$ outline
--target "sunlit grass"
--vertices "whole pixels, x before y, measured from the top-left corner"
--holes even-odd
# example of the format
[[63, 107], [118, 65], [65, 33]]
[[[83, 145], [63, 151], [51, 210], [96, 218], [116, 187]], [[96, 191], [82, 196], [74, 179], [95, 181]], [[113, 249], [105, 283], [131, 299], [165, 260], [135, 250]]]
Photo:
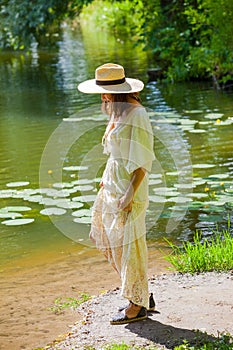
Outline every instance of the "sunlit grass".
[[67, 298], [64, 300], [61, 299], [63, 298], [59, 298], [55, 299], [54, 303], [55, 304], [48, 309], [48, 310], [52, 311], [57, 314], [58, 314], [62, 313], [64, 309], [71, 308], [76, 308], [83, 303], [91, 299], [91, 296], [89, 294], [85, 293], [81, 293], [78, 298], [70, 298], [72, 297]]
[[175, 345], [174, 350], [228, 350], [233, 349], [233, 337], [229, 334], [220, 334], [217, 339], [211, 340], [207, 340], [203, 342], [196, 342], [198, 343], [192, 345], [187, 341], [185, 340], [182, 345], [176, 346]]
[[[173, 348], [175, 350], [228, 350], [233, 349], [233, 337], [229, 334], [219, 334], [219, 336], [210, 340], [206, 339], [207, 340], [201, 339], [197, 339], [191, 344], [186, 340], [183, 341], [182, 344], [178, 345]], [[134, 345], [128, 345], [123, 342], [119, 344], [115, 343], [106, 345], [100, 348], [103, 350], [158, 350], [162, 348], [157, 346], [151, 345], [144, 346]], [[96, 346], [86, 346], [84, 350], [97, 350]], [[46, 350], [50, 346], [43, 348], [35, 348], [32, 350]], [[207, 334], [205, 335], [209, 338]]]
[[175, 245], [168, 241], [169, 245], [172, 249], [172, 253], [164, 258], [169, 261], [178, 272], [185, 273], [189, 273], [193, 274], [198, 272], [223, 271], [227, 271], [233, 269], [233, 238], [230, 232], [230, 223], [228, 229], [221, 232], [217, 230], [213, 232], [212, 238], [203, 238], [201, 233], [197, 231], [194, 237], [193, 242], [184, 242], [181, 247]]
[[[182, 344], [178, 345], [174, 347], [174, 350], [228, 350], [233, 349], [233, 337], [229, 334], [221, 334], [217, 337], [210, 340], [207, 334], [206, 335], [206, 340], [197, 338], [195, 342], [191, 344], [186, 340], [183, 341]], [[102, 348], [104, 350], [159, 350], [160, 348], [161, 347], [151, 345], [143, 346], [132, 345], [128, 345], [123, 342], [121, 344], [117, 344], [115, 343], [107, 345]], [[94, 347], [87, 347], [86, 350], [96, 350], [96, 348]]]

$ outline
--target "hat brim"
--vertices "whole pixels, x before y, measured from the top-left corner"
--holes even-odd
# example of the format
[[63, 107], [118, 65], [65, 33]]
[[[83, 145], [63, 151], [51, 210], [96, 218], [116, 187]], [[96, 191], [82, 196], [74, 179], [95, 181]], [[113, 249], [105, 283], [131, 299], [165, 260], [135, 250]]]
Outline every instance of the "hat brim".
[[91, 94], [115, 93], [132, 93], [141, 91], [144, 87], [144, 83], [141, 81], [136, 79], [130, 78], [126, 78], [126, 80], [124, 83], [115, 85], [97, 85], [95, 79], [88, 80], [83, 82], [78, 85], [78, 90], [84, 93]]

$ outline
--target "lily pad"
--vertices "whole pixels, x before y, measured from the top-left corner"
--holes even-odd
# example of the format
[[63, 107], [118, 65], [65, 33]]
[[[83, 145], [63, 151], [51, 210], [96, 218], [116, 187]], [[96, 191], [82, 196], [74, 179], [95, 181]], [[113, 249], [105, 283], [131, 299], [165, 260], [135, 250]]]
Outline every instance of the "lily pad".
[[90, 202], [94, 202], [96, 198], [96, 195], [87, 195], [85, 196], [80, 196], [74, 197], [73, 196], [72, 201], [87, 202], [87, 203]]
[[159, 196], [171, 197], [180, 195], [180, 192], [176, 191], [176, 189], [170, 188], [154, 188], [153, 191], [154, 192], [157, 194], [161, 195]]
[[84, 203], [76, 202], [66, 201], [68, 202], [57, 202], [56, 205], [57, 207], [67, 209], [76, 209], [80, 208], [84, 206]]
[[201, 110], [186, 110], [183, 112], [193, 114], [199, 114], [204, 112]]
[[185, 203], [192, 202], [192, 199], [187, 197], [170, 197], [168, 201], [170, 202], [181, 203]]
[[93, 190], [94, 187], [91, 185], [78, 185], [80, 186], [75, 186], [74, 189], [76, 191], [80, 191], [80, 192], [84, 191], [88, 191]]
[[175, 197], [180, 195], [180, 192], [173, 190], [175, 191], [166, 191], [164, 194], [165, 197]]
[[63, 167], [63, 170], [68, 171], [75, 171], [86, 170], [89, 168], [86, 166], [66, 166], [68, 167]]
[[68, 197], [70, 195], [69, 190], [64, 189], [60, 190], [61, 191], [51, 188], [42, 188], [41, 191], [42, 194], [46, 194], [47, 196], [57, 198], [61, 198]]
[[35, 203], [39, 203], [43, 198], [43, 196], [39, 195], [33, 195], [31, 196], [26, 196], [25, 195], [24, 200]]
[[157, 179], [162, 178], [162, 174], [150, 174], [149, 177], [149, 179]]
[[176, 124], [178, 123], [178, 119], [176, 119], [172, 117], [169, 119], [157, 119], [156, 121], [152, 121], [152, 125], [153, 123], [153, 122], [157, 124]]
[[199, 124], [202, 125], [209, 125], [213, 123], [212, 121], [200, 121]]
[[203, 129], [192, 129], [188, 130], [190, 133], [206, 133], [207, 131]]
[[196, 120], [185, 119], [181, 119], [179, 120], [182, 125], [194, 125], [199, 122]]
[[214, 120], [222, 118], [224, 114], [220, 113], [211, 113], [204, 116], [206, 119], [213, 119]]
[[155, 193], [164, 194], [169, 191], [173, 191], [173, 188], [165, 187], [157, 187], [159, 188], [154, 188], [153, 190]]
[[79, 217], [85, 217], [83, 216], [90, 217], [91, 215], [91, 210], [89, 209], [80, 209], [82, 210], [78, 210], [72, 213], [72, 216]]
[[[66, 192], [69, 192], [69, 194], [72, 194], [77, 192], [77, 189], [75, 187], [71, 187], [73, 188], [66, 189]], [[66, 197], [68, 197], [67, 195]], [[64, 196], [64, 198], [65, 198], [65, 197]]]
[[69, 188], [73, 187], [73, 184], [71, 183], [66, 182], [62, 183], [54, 183], [53, 186], [55, 188], [61, 189], [65, 188]]
[[13, 219], [19, 217], [17, 218], [22, 217], [22, 214], [15, 212], [6, 212], [0, 211], [0, 218], [11, 218]]
[[192, 211], [193, 210], [199, 210], [200, 207], [201, 209], [204, 205], [204, 203], [199, 201], [193, 201], [190, 205], [189, 203], [188, 209]]
[[21, 187], [29, 185], [29, 182], [27, 181], [24, 181], [20, 182], [11, 182], [6, 184], [7, 187]]
[[221, 217], [223, 216], [218, 215], [214, 215], [200, 214], [199, 217], [201, 220], [205, 220], [207, 222], [221, 222], [223, 218]]
[[209, 178], [224, 179], [228, 178], [229, 176], [229, 175], [225, 173], [223, 174], [213, 174], [208, 176]]
[[76, 185], [85, 185], [89, 184], [93, 182], [93, 180], [87, 179], [79, 179], [71, 182], [73, 183], [71, 184]]
[[[103, 178], [97, 178], [93, 179], [93, 182], [100, 183], [102, 179]], [[91, 182], [90, 181], [90, 183], [91, 183]]]
[[25, 194], [21, 191], [19, 191], [17, 192], [12, 194], [12, 198], [24, 198]]
[[9, 206], [1, 209], [8, 211], [9, 212], [15, 211], [19, 211], [22, 212], [31, 210], [32, 209], [31, 207], [23, 206]]
[[29, 219], [23, 219], [7, 220], [2, 222], [2, 224], [9, 226], [17, 226], [22, 225], [29, 224], [35, 221], [35, 219], [31, 218]]
[[199, 179], [198, 180], [194, 178], [193, 181], [194, 181], [193, 184], [194, 187], [205, 184], [206, 182], [206, 181], [202, 179], [203, 180]]
[[52, 206], [56, 205], [56, 201], [54, 199], [50, 198], [43, 198], [39, 203], [45, 206]]
[[40, 214], [45, 215], [49, 215], [47, 216], [54, 215], [62, 215], [66, 213], [66, 210], [61, 208], [53, 207], [51, 208], [47, 208], [40, 211]]
[[221, 205], [222, 206], [218, 206], [214, 204], [210, 205], [209, 203], [209, 205], [205, 203], [206, 204], [202, 210], [206, 212], [219, 212], [223, 213], [224, 210], [225, 212], [225, 206]]
[[189, 197], [194, 198], [207, 198], [208, 196], [208, 194], [206, 193], [191, 193], [186, 195]]
[[1, 191], [0, 192], [0, 198], [11, 198], [13, 194], [14, 193], [10, 190], [3, 190]]
[[[25, 197], [25, 195], [31, 195], [40, 194], [40, 189], [35, 189], [25, 188], [27, 189], [23, 189], [19, 192], [22, 193]], [[16, 191], [18, 192], [20, 191]]]
[[73, 220], [75, 223], [87, 224], [91, 224], [91, 217], [78, 217]]
[[173, 172], [166, 172], [166, 175], [169, 176], [179, 176], [180, 172], [179, 171], [175, 171]]
[[205, 164], [193, 164], [192, 167], [196, 169], [203, 169], [212, 168], [216, 166], [215, 164], [207, 164], [203, 163]]
[[161, 179], [152, 179], [150, 180], [149, 181], [149, 185], [157, 185], [163, 182], [162, 181]]
[[221, 122], [217, 121], [216, 122], [214, 125], [217, 126], [227, 126], [232, 124], [233, 122], [232, 120], [227, 120], [223, 121], [219, 121]]
[[160, 215], [160, 218], [183, 218], [184, 215], [179, 211], [172, 211], [170, 212], [165, 212]]
[[193, 184], [191, 183], [182, 183], [184, 184], [180, 183], [182, 184], [174, 184], [174, 187], [180, 189], [192, 189], [193, 188]]
[[190, 131], [195, 130], [193, 128], [195, 127], [192, 125], [180, 125], [179, 128], [180, 128], [184, 131]]
[[149, 197], [149, 201], [157, 203], [165, 203], [167, 201], [165, 197], [153, 195], [150, 195]]
[[231, 194], [232, 193], [233, 195], [233, 188], [228, 188], [225, 190], [226, 192]]

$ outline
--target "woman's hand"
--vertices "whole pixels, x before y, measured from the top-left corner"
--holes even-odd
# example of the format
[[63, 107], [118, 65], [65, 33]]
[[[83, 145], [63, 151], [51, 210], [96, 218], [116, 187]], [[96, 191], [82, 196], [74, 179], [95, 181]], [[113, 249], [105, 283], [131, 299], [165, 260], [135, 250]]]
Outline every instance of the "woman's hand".
[[146, 171], [144, 168], [139, 168], [134, 171], [129, 185], [124, 196], [121, 197], [118, 204], [118, 208], [122, 210], [127, 212], [131, 212], [132, 211], [132, 207], [133, 199], [134, 195], [142, 181], [145, 175]]
[[122, 210], [127, 212], [131, 212], [132, 210], [133, 197], [126, 193], [123, 197], [121, 197], [118, 203], [118, 208]]

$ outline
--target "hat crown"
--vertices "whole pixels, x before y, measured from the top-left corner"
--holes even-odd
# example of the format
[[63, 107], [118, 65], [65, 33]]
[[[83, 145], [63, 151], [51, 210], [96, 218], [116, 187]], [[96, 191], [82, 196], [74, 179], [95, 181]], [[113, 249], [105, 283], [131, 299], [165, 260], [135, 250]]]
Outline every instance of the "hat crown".
[[111, 63], [107, 63], [97, 68], [95, 72], [95, 79], [99, 81], [107, 81], [123, 79], [125, 78], [125, 74], [124, 69], [121, 65]]

